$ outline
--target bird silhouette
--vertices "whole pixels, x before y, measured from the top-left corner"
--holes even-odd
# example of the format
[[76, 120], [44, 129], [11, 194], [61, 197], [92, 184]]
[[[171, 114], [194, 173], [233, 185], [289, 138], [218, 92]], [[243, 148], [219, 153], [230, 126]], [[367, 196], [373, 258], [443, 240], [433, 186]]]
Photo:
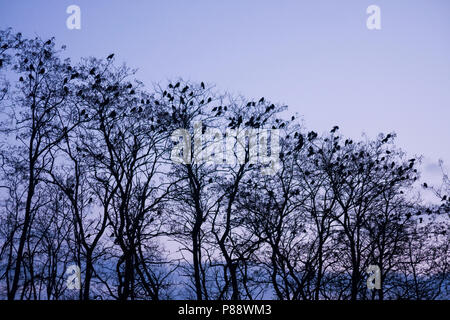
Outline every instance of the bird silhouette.
[[110, 54], [107, 58], [109, 60], [110, 60], [114, 57], [114, 53]]

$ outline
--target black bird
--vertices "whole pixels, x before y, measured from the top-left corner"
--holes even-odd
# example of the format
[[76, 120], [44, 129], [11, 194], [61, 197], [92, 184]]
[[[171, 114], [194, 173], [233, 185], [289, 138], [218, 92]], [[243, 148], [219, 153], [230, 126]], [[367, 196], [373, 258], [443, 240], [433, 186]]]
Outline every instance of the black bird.
[[109, 116], [112, 118], [113, 118], [117, 115], [116, 111], [113, 110], [110, 114]]
[[51, 40], [49, 40], [44, 44], [49, 45], [51, 44]]
[[303, 147], [304, 141], [304, 139], [302, 135], [300, 134], [298, 138], [298, 143], [295, 149], [298, 150], [299, 150]]
[[204, 89], [205, 89], [205, 85], [204, 82], [201, 82], [201, 88]]
[[88, 72], [92, 75], [96, 74], [95, 73], [95, 68], [93, 68]]
[[44, 74], [45, 73], [45, 69], [43, 67], [39, 72], [39, 74]]
[[309, 157], [313, 155], [314, 155], [314, 149], [310, 146], [308, 150], [309, 151], [308, 156]]
[[425, 188], [429, 188], [428, 187], [427, 183], [423, 183], [423, 187]]
[[19, 79], [20, 82], [24, 81], [23, 77], [21, 76]]
[[180, 86], [180, 82], [177, 82], [174, 87], [174, 88], [178, 88]]
[[114, 57], [114, 53], [110, 54], [107, 58], [109, 60], [113, 58]]
[[263, 96], [259, 101], [259, 103], [263, 103], [265, 99], [264, 98]]

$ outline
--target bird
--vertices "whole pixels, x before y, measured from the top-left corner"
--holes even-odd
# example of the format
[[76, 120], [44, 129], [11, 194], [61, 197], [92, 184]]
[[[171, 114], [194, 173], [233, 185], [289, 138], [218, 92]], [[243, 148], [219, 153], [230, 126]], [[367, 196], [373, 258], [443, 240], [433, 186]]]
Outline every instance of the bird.
[[205, 89], [205, 85], [204, 82], [201, 82], [201, 88], [204, 89]]
[[428, 187], [427, 183], [423, 183], [423, 187], [425, 188], [429, 188]]
[[92, 75], [94, 75], [95, 71], [95, 68], [93, 68], [88, 72]]
[[304, 143], [304, 139], [302, 135], [300, 134], [298, 137], [298, 143], [295, 149], [297, 151], [301, 149]]
[[107, 58], [109, 60], [110, 60], [114, 57], [114, 53], [110, 54]]
[[49, 45], [51, 44], [51, 40], [49, 40], [44, 44]]
[[109, 116], [112, 118], [113, 118], [117, 115], [116, 111], [113, 110], [110, 114]]

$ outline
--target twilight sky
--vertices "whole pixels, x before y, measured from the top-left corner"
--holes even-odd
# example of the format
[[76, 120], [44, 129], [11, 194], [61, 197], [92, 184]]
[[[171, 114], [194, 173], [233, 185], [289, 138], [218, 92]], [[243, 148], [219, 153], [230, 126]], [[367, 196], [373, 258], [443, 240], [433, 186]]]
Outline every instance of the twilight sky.
[[[289, 110], [303, 116], [307, 128], [320, 132], [327, 131], [334, 125], [339, 125], [343, 134], [357, 139], [364, 132], [374, 138], [377, 133], [395, 131], [398, 135], [397, 144], [410, 155], [424, 154], [425, 178], [438, 179], [437, 159], [442, 159], [450, 169], [450, 0], [314, 0], [309, 1], [215, 0], [94, 0], [0, 0], [0, 28], [11, 27], [27, 36], [56, 37], [57, 43], [67, 44], [67, 53], [74, 61], [83, 56], [106, 56], [110, 53], [116, 53], [116, 60], [139, 68], [138, 77], [148, 85], [161, 81], [181, 77], [185, 79], [214, 83], [220, 91], [228, 91], [255, 99], [263, 96], [273, 101], [289, 105]], [[367, 30], [366, 25], [366, 8], [373, 3], [381, 8], [381, 30]], [[69, 30], [66, 26], [66, 8], [73, 3], [81, 8], [81, 30]]]

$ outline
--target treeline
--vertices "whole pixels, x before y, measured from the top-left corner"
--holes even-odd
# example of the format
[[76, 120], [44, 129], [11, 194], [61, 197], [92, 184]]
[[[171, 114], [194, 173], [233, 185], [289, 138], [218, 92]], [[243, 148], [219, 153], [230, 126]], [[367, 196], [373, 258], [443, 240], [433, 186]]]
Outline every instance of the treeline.
[[[419, 159], [409, 158], [394, 145], [394, 133], [355, 141], [341, 135], [337, 126], [323, 136], [307, 130], [295, 116], [285, 120], [286, 108], [261, 97], [255, 101], [218, 92], [209, 84], [178, 81], [149, 89], [134, 77], [135, 70], [115, 64], [113, 54], [103, 59], [88, 58], [76, 63], [64, 58], [53, 40], [27, 39], [9, 29], [0, 31], [0, 143], [1, 147], [0, 198], [0, 298], [5, 299], [252, 299], [449, 299], [449, 180], [438, 190], [423, 183], [422, 188], [432, 189], [441, 202], [436, 205], [425, 205], [417, 192]], [[208, 150], [220, 160], [218, 145], [224, 136], [208, 135], [209, 129], [232, 130], [240, 134], [226, 138], [233, 145], [240, 144], [240, 161], [199, 161], [199, 153]], [[381, 290], [367, 290], [366, 270], [370, 264], [380, 266], [382, 286]], [[279, 149], [268, 135], [264, 145], [260, 135], [239, 139], [248, 130], [272, 129], [280, 132]], [[81, 268], [81, 289], [68, 290], [66, 269], [73, 264]], [[266, 152], [276, 156], [270, 163], [254, 161], [251, 140], [256, 137], [258, 146], [268, 146]], [[187, 162], [172, 162], [174, 146], [191, 145]], [[171, 134], [181, 128], [193, 138], [174, 141]], [[199, 132], [205, 134], [200, 148], [193, 146]], [[279, 159], [273, 174], [264, 174], [264, 170], [275, 164], [274, 159]]]

